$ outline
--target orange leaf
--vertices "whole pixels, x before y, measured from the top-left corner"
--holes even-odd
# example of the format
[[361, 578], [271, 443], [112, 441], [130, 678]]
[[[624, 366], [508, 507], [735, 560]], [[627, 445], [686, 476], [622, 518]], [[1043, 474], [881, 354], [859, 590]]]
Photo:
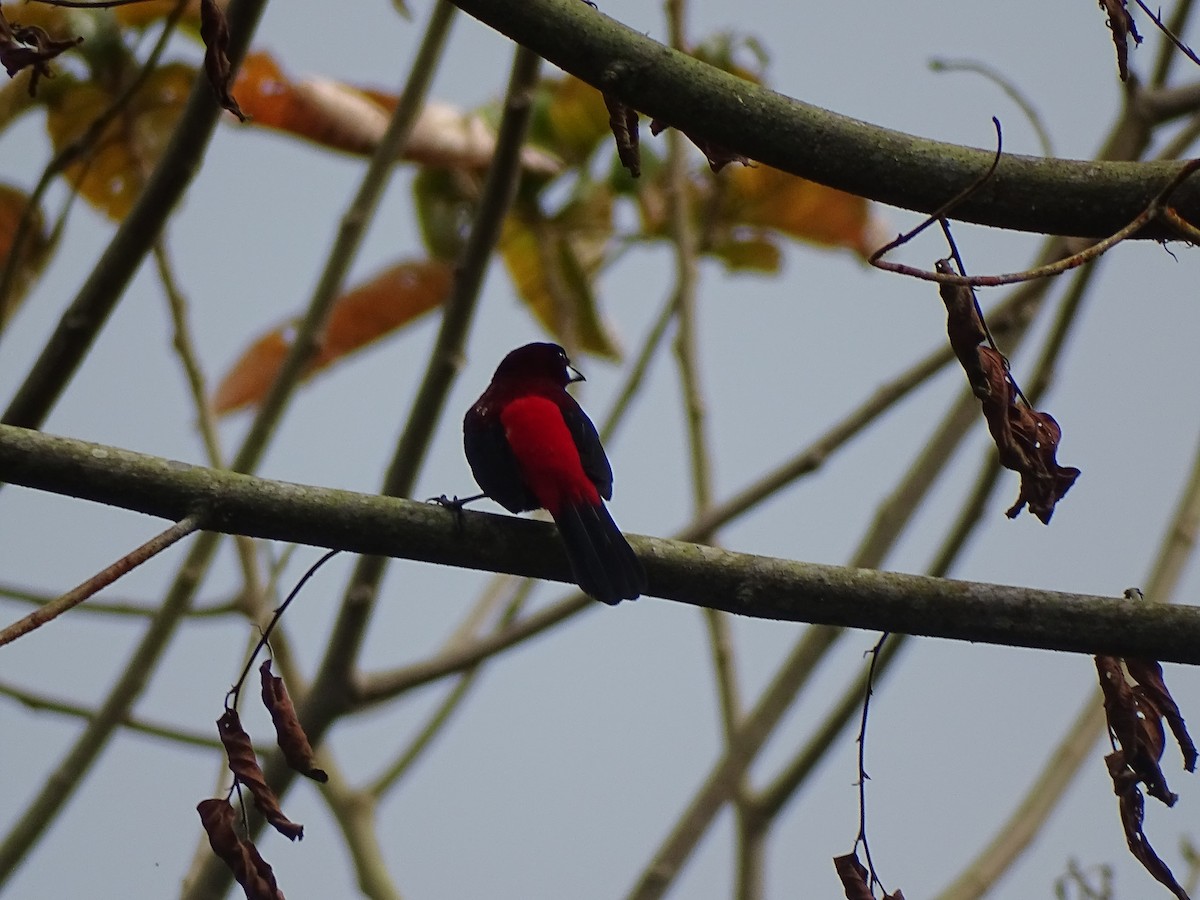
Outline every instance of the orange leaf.
[[256, 52], [247, 55], [239, 71], [234, 88], [243, 112], [257, 125], [286, 132], [334, 149], [365, 155], [372, 151], [386, 128], [388, 116], [385, 110], [364, 94], [346, 85], [330, 81], [293, 81], [267, 52]]
[[[91, 204], [115, 220], [123, 219], [140, 193], [145, 178], [164, 150], [190, 91], [196, 70], [184, 64], [172, 64], [155, 71], [121, 114], [107, 126], [84, 158], [67, 167], [65, 176]], [[109, 90], [93, 82], [64, 84], [50, 99], [46, 125], [55, 150], [59, 151], [84, 134], [91, 125], [112, 103], [115, 95]]]
[[[234, 89], [242, 111], [253, 120], [253, 124], [286, 132], [331, 148], [359, 155], [370, 155], [381, 140], [398, 100], [395, 96], [323, 78], [291, 78], [267, 52], [250, 53], [239, 70]], [[484, 168], [491, 162], [496, 137], [483, 118], [443, 103], [427, 101], [415, 122], [402, 158], [423, 164], [449, 168]], [[522, 163], [528, 171], [555, 175], [561, 168], [560, 161], [528, 145], [522, 149]]]
[[[169, 15], [177, 4], [177, 0], [142, 0], [138, 2], [115, 7], [112, 12], [119, 24], [126, 27], [141, 28], [153, 24]], [[181, 21], [193, 27], [198, 27], [200, 20], [200, 0], [188, 0]], [[217, 0], [217, 5], [223, 9], [228, 6], [228, 0]]]
[[722, 205], [722, 217], [732, 224], [743, 224], [777, 229], [797, 238], [822, 245], [847, 247], [865, 256], [874, 250], [872, 219], [867, 201], [863, 198], [817, 184], [764, 165], [751, 168], [732, 168], [725, 173], [726, 189]]
[[[422, 314], [440, 305], [449, 294], [453, 280], [453, 269], [448, 263], [437, 260], [403, 262], [391, 267], [340, 297], [334, 304], [320, 350], [305, 372], [306, 377], [364, 346], [410, 323]], [[221, 414], [260, 402], [271, 388], [291, 345], [294, 326], [287, 324], [275, 328], [255, 340], [223, 378], [211, 401], [214, 411]]]

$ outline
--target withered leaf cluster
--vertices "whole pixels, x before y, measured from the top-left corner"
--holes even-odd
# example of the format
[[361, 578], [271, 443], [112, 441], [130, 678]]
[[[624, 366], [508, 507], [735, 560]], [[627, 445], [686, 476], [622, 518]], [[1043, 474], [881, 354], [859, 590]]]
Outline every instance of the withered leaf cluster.
[[[941, 284], [940, 293], [947, 310], [947, 328], [950, 344], [965, 372], [973, 392], [981, 402], [983, 414], [999, 454], [999, 463], [1021, 475], [1019, 497], [1006, 514], [1013, 519], [1026, 507], [1045, 524], [1049, 523], [1057, 503], [1067, 492], [1080, 474], [1080, 469], [1058, 465], [1056, 455], [1061, 436], [1060, 426], [1050, 414], [1032, 409], [1025, 403], [1009, 372], [1007, 362], [990, 344], [988, 333], [971, 289], [962, 285]], [[948, 259], [936, 262], [937, 271], [948, 274], [953, 272]]]
[[238, 835], [235, 828], [237, 813], [227, 799], [204, 799], [196, 806], [212, 850], [229, 868], [244, 892], [247, 900], [284, 900], [284, 896], [277, 885], [272, 868], [261, 856], [252, 842], [242, 840]]
[[44, 28], [36, 25], [22, 26], [16, 23], [9, 23], [0, 9], [0, 61], [4, 66], [8, 75], [12, 77], [25, 68], [33, 68], [29, 84], [29, 95], [35, 95], [39, 77], [53, 77], [48, 62], [63, 52], [73, 48], [83, 41], [82, 36], [60, 40], [52, 38]]
[[1127, 81], [1129, 76], [1128, 63], [1128, 40], [1131, 36], [1137, 45], [1143, 41], [1127, 8], [1127, 0], [1099, 0], [1099, 7], [1107, 13], [1106, 23], [1111, 31], [1116, 51], [1119, 74], [1121, 81]]
[[[835, 869], [842, 884], [846, 900], [875, 900], [871, 888], [869, 872], [859, 860], [856, 853], [853, 853], [833, 858]], [[884, 894], [883, 900], [904, 900], [902, 893], [898, 888], [895, 892]]]
[[205, 48], [204, 66], [208, 79], [221, 106], [242, 121], [246, 121], [246, 117], [230, 91], [231, 67], [227, 52], [229, 40], [229, 30], [224, 12], [215, 0], [201, 0], [200, 13], [200, 32]]
[[[239, 837], [235, 831], [236, 813], [226, 799], [210, 799], [201, 802], [197, 808], [214, 853], [225, 862], [243, 888], [248, 900], [283, 900], [270, 868], [251, 841]], [[303, 826], [290, 820], [282, 811], [277, 795], [266, 782], [249, 736], [243, 727], [236, 709], [228, 706], [216, 723], [236, 787], [245, 787], [268, 823], [290, 840], [303, 839]], [[262, 698], [275, 726], [277, 740], [288, 766], [321, 783], [327, 782], [327, 774], [315, 766], [313, 749], [300, 723], [283, 681], [271, 673], [271, 663], [268, 658], [260, 667]]]
[[1165, 684], [1161, 667], [1157, 661], [1097, 656], [1095, 662], [1103, 695], [1108, 728], [1116, 749], [1104, 759], [1119, 800], [1120, 816], [1130, 850], [1152, 876], [1182, 900], [1188, 900], [1188, 896], [1169, 868], [1157, 855], [1143, 831], [1144, 801], [1141, 785], [1151, 796], [1172, 807], [1178, 798], [1168, 787], [1160, 765], [1166, 742], [1164, 719], [1180, 749], [1185, 770], [1195, 771], [1197, 751], [1178, 707]]

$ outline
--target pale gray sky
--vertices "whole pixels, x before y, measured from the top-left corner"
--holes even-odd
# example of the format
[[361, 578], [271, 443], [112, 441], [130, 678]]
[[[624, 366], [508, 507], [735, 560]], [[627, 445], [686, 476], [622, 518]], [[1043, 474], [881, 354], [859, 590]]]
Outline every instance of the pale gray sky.
[[[382, 813], [382, 842], [398, 886], [410, 898], [611, 898], [627, 890], [720, 751], [720, 730], [704, 629], [696, 610], [646, 598], [588, 614], [492, 666], [460, 714]], [[1059, 461], [1084, 470], [1047, 529], [1031, 517], [1003, 518], [1018, 489], [1010, 472], [954, 576], [1112, 596], [1143, 580], [1197, 446], [1194, 378], [1200, 260], [1185, 248], [1119, 247], [1106, 262], [1045, 404], [1064, 429]], [[757, 37], [769, 52], [775, 89], [858, 118], [939, 139], [990, 147], [993, 114], [1002, 120], [1007, 151], [1037, 153], [1037, 141], [1021, 113], [996, 87], [976, 75], [930, 73], [930, 58], [970, 58], [1002, 70], [1039, 108], [1062, 156], [1090, 157], [1113, 119], [1121, 96], [1104, 16], [1093, 3], [810, 3], [692, 1], [689, 31], [696, 39], [725, 28]], [[886, 884], [916, 899], [941, 889], [1007, 816], [1096, 679], [1089, 658], [922, 640], [875, 697], [868, 744], [869, 834]], [[734, 277], [704, 263], [699, 309], [718, 497], [726, 497], [810, 441], [889, 376], [944, 340], [944, 308], [931, 286], [867, 269], [849, 254], [794, 247], [781, 278]], [[189, 298], [201, 357], [213, 380], [252, 337], [302, 307], [363, 164], [282, 137], [224, 125], [168, 236]], [[7, 889], [11, 897], [173, 897], [200, 836], [194, 804], [214, 791], [216, 758], [123, 733]], [[45, 429], [199, 463], [201, 455], [158, 284], [149, 267], [137, 279]], [[260, 473], [272, 477], [374, 492], [435, 331], [432, 319], [322, 376], [298, 395]], [[963, 377], [950, 370], [824, 468], [720, 536], [731, 549], [842, 564]], [[397, 89], [429, 9], [421, 0], [406, 23], [383, 2], [342, 10], [309, 0], [270, 5], [255, 46], [271, 49], [291, 72]], [[161, 528], [146, 518], [9, 487], [0, 495], [2, 578], [57, 592], [79, 582]], [[630, 532], [669, 535], [690, 518], [677, 373], [664, 356], [631, 417], [608, 449], [616, 472], [614, 516]], [[768, 897], [840, 897], [830, 857], [849, 851], [857, 829], [855, 740], [849, 733], [789, 809], [769, 846]], [[1002, 898], [1047, 896], [1069, 860], [1115, 866], [1117, 897], [1163, 894], [1127, 852], [1100, 746], [1038, 843], [995, 893]], [[3, 680], [87, 702], [103, 697], [140, 628], [75, 613], [4, 650]], [[429, 654], [474, 601], [482, 576], [400, 561], [392, 565], [363, 664], [385, 669]], [[506, 350], [542, 335], [493, 265], [464, 371], [416, 494], [470, 493], [458, 421]], [[209, 729], [245, 653], [246, 625], [225, 620], [184, 630], [137, 712], [191, 729]], [[0, 343], [0, 387], [11, 393], [112, 230], [80, 204], [52, 267]], [[354, 877], [333, 824], [309, 784], [286, 796], [285, 810], [308, 828], [302, 845], [268, 835], [260, 844], [290, 900], [354, 895]], [[2, 828], [6, 828], [79, 729], [78, 723], [0, 700]], [[670, 288], [669, 254], [662, 248], [630, 253], [601, 283], [602, 304], [628, 347], [636, 349]], [[461, 16], [434, 96], [472, 108], [501, 92], [511, 52], [508, 41]], [[346, 770], [372, 775], [404, 745], [446, 688], [437, 686], [336, 730], [332, 743]], [[988, 444], [981, 424], [887, 567], [920, 572], [929, 561]], [[875, 637], [853, 633], [766, 750], [755, 773], [762, 781], [800, 744]], [[399, 171], [354, 271], [356, 279], [419, 250], [404, 169]], [[286, 620], [307, 672], [317, 663], [350, 560], [337, 560], [311, 583]], [[1147, 835], [1179, 873], [1178, 839], [1195, 822], [1200, 796], [1169, 747], [1164, 758], [1177, 809], [1148, 805]], [[739, 620], [734, 628], [746, 697], [762, 688], [800, 627]], [[689, 864], [672, 897], [728, 896], [732, 818], [726, 813]], [[957, 241], [974, 273], [1025, 268], [1037, 238], [958, 226]], [[47, 152], [37, 115], [0, 136], [0, 179], [31, 186]], [[582, 358], [585, 406], [603, 419], [623, 370]], [[607, 0], [604, 11], [660, 40], [667, 33], [660, 3]], [[177, 549], [111, 590], [153, 601], [181, 557]], [[1166, 675], [1185, 713], [1200, 728], [1200, 676], [1171, 665]], [[228, 547], [205, 598], [237, 584]], [[901, 255], [926, 267], [945, 250], [931, 237]], [[1147, 73], [1159, 41], [1154, 35], [1133, 56], [1134, 71]], [[247, 419], [233, 416], [221, 432], [227, 450], [237, 445]], [[284, 581], [293, 581], [318, 552], [302, 548]], [[909, 213], [882, 209], [895, 231], [917, 222]], [[1187, 603], [1200, 586], [1192, 572], [1178, 595]], [[1026, 351], [1012, 360], [1018, 380], [1034, 356]], [[546, 584], [537, 598], [559, 598], [564, 589]], [[24, 611], [4, 602], [5, 621]]]

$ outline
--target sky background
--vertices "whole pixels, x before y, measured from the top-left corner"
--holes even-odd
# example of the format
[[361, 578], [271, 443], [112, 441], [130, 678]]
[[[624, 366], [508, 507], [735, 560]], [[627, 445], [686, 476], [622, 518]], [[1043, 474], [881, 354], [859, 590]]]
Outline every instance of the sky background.
[[[597, 607], [491, 666], [457, 718], [381, 812], [381, 843], [405, 897], [615, 897], [627, 891], [722, 749], [703, 618], [693, 609], [648, 598], [613, 609]], [[1123, 245], [1107, 257], [1044, 404], [1064, 428], [1059, 460], [1084, 472], [1049, 525], [1003, 517], [1018, 488], [1008, 472], [954, 577], [1112, 596], [1144, 580], [1195, 453], [1199, 421], [1194, 383], [1200, 261], [1186, 246]], [[1110, 36], [1095, 3], [811, 3], [692, 0], [688, 30], [695, 40], [723, 30], [757, 38], [770, 55], [769, 81], [776, 90], [866, 121], [945, 141], [992, 147], [992, 115], [1002, 119], [1006, 151], [1037, 154], [1037, 138], [1014, 103], [979, 75], [931, 73], [931, 58], [974, 59], [1004, 72], [1040, 110], [1061, 157], [1091, 157], [1114, 119], [1121, 97]], [[944, 888], [1008, 815], [1096, 680], [1090, 659], [922, 639], [875, 694], [868, 742], [869, 830], [874, 858], [888, 886], [920, 898]], [[877, 386], [945, 340], [943, 306], [932, 286], [865, 268], [852, 254], [791, 247], [781, 277], [732, 276], [704, 262], [697, 306], [718, 500], [729, 496], [824, 432]], [[254, 336], [303, 307], [364, 164], [278, 135], [223, 124], [168, 236], [206, 370], [213, 382]], [[122, 733], [9, 886], [6, 897], [174, 897], [200, 835], [194, 804], [215, 790], [215, 756]], [[45, 430], [199, 463], [203, 458], [161, 291], [149, 265], [136, 278]], [[298, 394], [259, 471], [265, 477], [376, 492], [437, 328], [432, 318], [321, 376]], [[841, 565], [964, 379], [950, 368], [826, 465], [719, 535], [729, 549]], [[398, 90], [430, 6], [417, 0], [407, 22], [384, 1], [342, 9], [296, 0], [269, 6], [254, 46], [271, 50], [290, 72]], [[7, 486], [0, 496], [0, 580], [60, 593], [164, 527], [142, 516]], [[613, 516], [629, 532], [670, 536], [691, 518], [679, 377], [666, 355], [608, 450], [616, 473]], [[767, 897], [840, 897], [830, 857], [850, 851], [858, 825], [854, 734], [847, 734], [786, 812], [768, 847]], [[1047, 896], [1069, 862], [1114, 865], [1116, 897], [1166, 896], [1128, 854], [1099, 744], [1065, 803], [995, 897]], [[141, 632], [139, 623], [74, 613], [5, 649], [0, 680], [88, 704], [102, 699]], [[392, 563], [363, 667], [384, 670], [431, 654], [473, 603], [485, 577], [420, 563]], [[467, 494], [475, 488], [461, 450], [460, 418], [507, 349], [544, 336], [492, 265], [468, 357], [414, 495]], [[195, 623], [177, 635], [137, 714], [193, 730], [209, 729], [243, 660], [248, 629], [241, 619]], [[0, 341], [0, 390], [10, 397], [113, 230], [79, 203], [54, 263]], [[354, 877], [339, 836], [313, 787], [301, 784], [283, 800], [288, 816], [307, 825], [303, 844], [268, 835], [259, 843], [290, 900], [354, 895]], [[5, 830], [79, 731], [79, 722], [0, 700], [0, 824]], [[601, 305], [628, 349], [636, 350], [673, 285], [669, 251], [663, 245], [629, 253], [600, 283]], [[508, 39], [461, 15], [431, 96], [472, 109], [501, 93], [512, 54]], [[397, 753], [445, 693], [441, 684], [336, 729], [331, 745], [354, 780], [373, 775]], [[989, 445], [981, 421], [885, 567], [916, 573], [926, 567]], [[760, 783], [801, 744], [876, 637], [852, 632], [771, 741], [753, 771]], [[412, 217], [407, 168], [398, 170], [350, 279], [422, 252]], [[302, 667], [314, 671], [352, 559], [340, 558], [312, 581], [286, 618]], [[738, 620], [735, 643], [745, 698], [757, 695], [802, 626]], [[1180, 875], [1179, 842], [1196, 820], [1200, 795], [1168, 746], [1164, 771], [1181, 800], [1173, 811], [1148, 803], [1147, 835]], [[726, 812], [698, 849], [670, 896], [717, 897], [730, 893], [732, 817]], [[959, 246], [974, 273], [1024, 269], [1039, 238], [958, 225]], [[0, 135], [0, 179], [31, 188], [48, 155], [41, 116], [32, 114]], [[109, 591], [154, 604], [185, 551], [177, 547]], [[584, 406], [603, 420], [625, 369], [582, 357]], [[608, 0], [603, 11], [659, 40], [667, 33], [661, 4]], [[1200, 728], [1200, 678], [1193, 669], [1165, 667], [1177, 701]], [[228, 541], [201, 600], [221, 599], [239, 583]], [[926, 267], [945, 250], [931, 237], [899, 255]], [[226, 451], [238, 447], [249, 417], [235, 415], [221, 426]], [[282, 581], [290, 586], [319, 552], [301, 547]], [[1133, 53], [1133, 70], [1148, 73], [1159, 38]], [[917, 223], [910, 213], [878, 208], [895, 232]], [[1177, 596], [1190, 603], [1200, 585], [1191, 569]], [[1012, 358], [1018, 381], [1035, 358], [1028, 350]], [[542, 585], [538, 604], [564, 596], [563, 586]], [[197, 48], [180, 41], [173, 53], [195, 60]], [[0, 602], [6, 621], [26, 609]], [[1184, 82], [1200, 75], [1179, 63]]]

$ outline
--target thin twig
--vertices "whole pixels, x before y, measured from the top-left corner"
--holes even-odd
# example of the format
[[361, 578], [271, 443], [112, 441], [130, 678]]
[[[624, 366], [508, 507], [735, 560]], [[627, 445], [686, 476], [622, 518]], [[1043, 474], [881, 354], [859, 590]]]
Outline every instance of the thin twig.
[[996, 148], [988, 168], [923, 220], [919, 225], [907, 232], [898, 235], [894, 240], [875, 250], [868, 259], [869, 264], [886, 268], [881, 262], [881, 257], [894, 249], [911, 241], [925, 230], [948, 215], [956, 208], [972, 196], [993, 177], [1001, 159], [1003, 146], [1002, 131], [999, 120], [993, 116], [992, 120], [996, 131]]
[[[1083, 250], [1048, 264], [1020, 272], [989, 276], [969, 276], [926, 270], [904, 264], [888, 262], [878, 258], [880, 254], [903, 242], [900, 238], [874, 254], [869, 261], [876, 267], [895, 273], [937, 283], [977, 287], [1001, 286], [1045, 278], [1062, 274], [1098, 258], [1113, 247], [1137, 233], [1164, 214], [1168, 207], [1167, 202], [1176, 189], [1200, 167], [1200, 160], [1187, 160], [1167, 184], [1136, 217], [1118, 231], [1090, 245]], [[918, 229], [910, 233], [909, 237], [917, 233]]]
[[937, 72], [948, 72], [965, 71], [977, 73], [992, 82], [1003, 91], [1024, 114], [1038, 139], [1043, 155], [1047, 157], [1054, 157], [1053, 143], [1048, 130], [1033, 103], [1000, 71], [983, 63], [972, 60], [958, 60], [932, 59], [929, 63], [930, 69]]
[[[118, 723], [131, 731], [179, 744], [207, 749], [222, 750], [223, 744], [209, 733], [194, 732], [172, 726], [147, 721], [128, 714]], [[52, 697], [0, 682], [0, 695], [11, 698], [31, 710], [44, 711], [86, 720], [94, 719], [97, 711], [92, 708], [67, 700]], [[259, 753], [267, 748], [259, 747]]]
[[[1149, 83], [1152, 88], [1162, 87], [1166, 82], [1174, 62], [1178, 57], [1173, 51], [1173, 43], [1166, 39], [1161, 45], [1152, 71], [1152, 75]], [[1174, 34], [1181, 34], [1185, 29], [1193, 7], [1193, 0], [1180, 0], [1176, 4], [1168, 25], [1169, 31]]]
[[1200, 66], [1200, 57], [1186, 45], [1158, 15], [1142, 0], [1134, 0], [1138, 5], [1154, 23], [1157, 27], [1176, 48], [1196, 64]]
[[[197, 418], [197, 425], [205, 450], [209, 465], [219, 469], [226, 465], [220, 443], [214, 414], [207, 400], [207, 391], [203, 373], [196, 350], [189, 321], [188, 302], [178, 282], [164, 238], [160, 237], [153, 244], [153, 255], [161, 284], [167, 299], [173, 330], [172, 343], [182, 365]], [[243, 576], [245, 596], [250, 597], [257, 596], [262, 589], [255, 546], [252, 539], [239, 536], [234, 540]]]
[[855, 848], [861, 844], [866, 858], [869, 875], [869, 887], [882, 884], [877, 874], [869, 846], [867, 831], [866, 783], [869, 777], [865, 768], [866, 748], [866, 739], [870, 702], [873, 691], [875, 671], [881, 652], [889, 637], [888, 633], [883, 633], [869, 652], [870, 660], [867, 671], [862, 699], [860, 725], [857, 741], [859, 816], [859, 829], [855, 841]]
[[[152, 616], [158, 610], [149, 603], [129, 600], [117, 601], [101, 601], [93, 600], [80, 608], [79, 612], [142, 619]], [[6, 583], [0, 583], [0, 598], [35, 606], [43, 606], [55, 600], [59, 595]], [[228, 601], [196, 607], [189, 612], [189, 617], [198, 618], [233, 615], [238, 609], [234, 602]]]
[[106, 567], [79, 585], [48, 604], [42, 606], [0, 631], [0, 648], [29, 633], [80, 604], [130, 571], [195, 531], [203, 518], [198, 513], [186, 517]]
[[331, 550], [321, 556], [300, 578], [285, 599], [275, 611], [250, 653], [241, 674], [227, 694], [225, 700], [225, 709], [237, 709], [241, 688], [253, 667], [258, 654], [269, 642], [275, 628], [290, 605], [310, 579], [330, 560], [341, 551]]

